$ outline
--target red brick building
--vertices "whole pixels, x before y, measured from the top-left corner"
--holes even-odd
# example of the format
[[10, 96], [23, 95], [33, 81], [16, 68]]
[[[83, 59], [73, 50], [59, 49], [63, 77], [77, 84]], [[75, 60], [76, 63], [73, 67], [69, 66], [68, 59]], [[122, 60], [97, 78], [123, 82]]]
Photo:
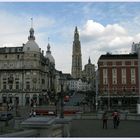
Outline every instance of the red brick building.
[[106, 55], [101, 55], [98, 61], [98, 78], [99, 88], [98, 88], [100, 100], [101, 101], [100, 104], [105, 105], [109, 107], [117, 106], [130, 107], [135, 106], [137, 102], [139, 96], [138, 95], [138, 56], [135, 52], [135, 54], [111, 54], [107, 53]]

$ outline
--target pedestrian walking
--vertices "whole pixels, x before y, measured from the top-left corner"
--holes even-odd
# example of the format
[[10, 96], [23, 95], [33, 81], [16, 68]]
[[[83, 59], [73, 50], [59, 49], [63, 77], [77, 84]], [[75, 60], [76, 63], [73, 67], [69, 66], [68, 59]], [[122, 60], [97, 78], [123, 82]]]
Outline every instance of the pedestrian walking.
[[107, 130], [107, 126], [108, 116], [106, 110], [103, 114], [102, 118], [103, 124], [103, 129], [106, 128]]
[[115, 110], [112, 115], [113, 117], [113, 123], [114, 129], [118, 128], [120, 121], [120, 116], [118, 111], [116, 110]]

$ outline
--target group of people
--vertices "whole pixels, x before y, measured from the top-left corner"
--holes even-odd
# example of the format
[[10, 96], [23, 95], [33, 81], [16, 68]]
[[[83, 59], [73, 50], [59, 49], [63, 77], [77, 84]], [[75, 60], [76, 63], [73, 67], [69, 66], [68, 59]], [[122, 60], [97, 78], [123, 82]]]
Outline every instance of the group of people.
[[[120, 121], [120, 115], [118, 111], [116, 109], [112, 114], [113, 119], [113, 123], [114, 129], [118, 128]], [[109, 117], [107, 113], [107, 112], [106, 110], [103, 114], [102, 118], [103, 122], [103, 129], [106, 128], [107, 130], [107, 125], [108, 117]]]

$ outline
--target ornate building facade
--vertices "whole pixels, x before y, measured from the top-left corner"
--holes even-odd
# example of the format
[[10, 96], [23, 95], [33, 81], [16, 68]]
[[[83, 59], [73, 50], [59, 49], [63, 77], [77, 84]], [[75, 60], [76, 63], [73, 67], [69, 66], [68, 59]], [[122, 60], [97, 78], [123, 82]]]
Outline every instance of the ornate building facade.
[[74, 38], [73, 45], [72, 60], [72, 72], [71, 73], [73, 78], [81, 78], [82, 68], [82, 59], [81, 50], [81, 46], [79, 38], [79, 35], [77, 27], [75, 27]]
[[34, 30], [32, 27], [29, 32], [30, 34], [27, 43], [22, 45], [23, 46], [15, 47], [6, 47], [0, 48], [0, 102], [3, 103], [8, 103], [22, 105], [28, 105], [30, 104], [32, 99], [38, 104], [42, 104], [47, 102], [47, 100], [48, 92], [53, 93], [55, 89], [54, 80], [55, 82], [55, 63], [54, 59], [51, 54], [50, 48], [50, 44], [48, 44], [47, 49], [46, 55], [44, 57], [44, 51], [41, 52], [41, 50], [38, 45], [35, 41]]

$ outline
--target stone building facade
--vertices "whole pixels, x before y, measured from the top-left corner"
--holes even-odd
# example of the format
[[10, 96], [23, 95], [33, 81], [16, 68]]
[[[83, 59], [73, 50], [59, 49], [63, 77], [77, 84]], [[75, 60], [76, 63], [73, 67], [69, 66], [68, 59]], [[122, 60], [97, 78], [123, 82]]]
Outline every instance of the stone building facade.
[[28, 39], [27, 43], [22, 45], [23, 46], [15, 47], [6, 47], [0, 48], [0, 102], [3, 103], [8, 103], [22, 105], [28, 105], [32, 102], [30, 101], [33, 100], [38, 104], [48, 103], [48, 93], [53, 94], [54, 94], [55, 90], [55, 84], [54, 86], [55, 76], [55, 63], [54, 59], [51, 54], [50, 48], [50, 44], [48, 44], [47, 49], [46, 55], [44, 57], [44, 51], [41, 52], [41, 50], [38, 45], [35, 41], [34, 30], [32, 27], [29, 32], [30, 33]]
[[99, 93], [100, 101], [102, 101], [102, 105], [113, 106], [115, 105], [120, 106], [128, 107], [131, 105], [136, 105], [137, 101], [139, 97], [139, 89], [138, 70], [138, 54], [134, 53], [135, 54], [111, 54], [101, 55], [98, 61], [98, 66], [99, 82], [98, 80], [99, 86]]

